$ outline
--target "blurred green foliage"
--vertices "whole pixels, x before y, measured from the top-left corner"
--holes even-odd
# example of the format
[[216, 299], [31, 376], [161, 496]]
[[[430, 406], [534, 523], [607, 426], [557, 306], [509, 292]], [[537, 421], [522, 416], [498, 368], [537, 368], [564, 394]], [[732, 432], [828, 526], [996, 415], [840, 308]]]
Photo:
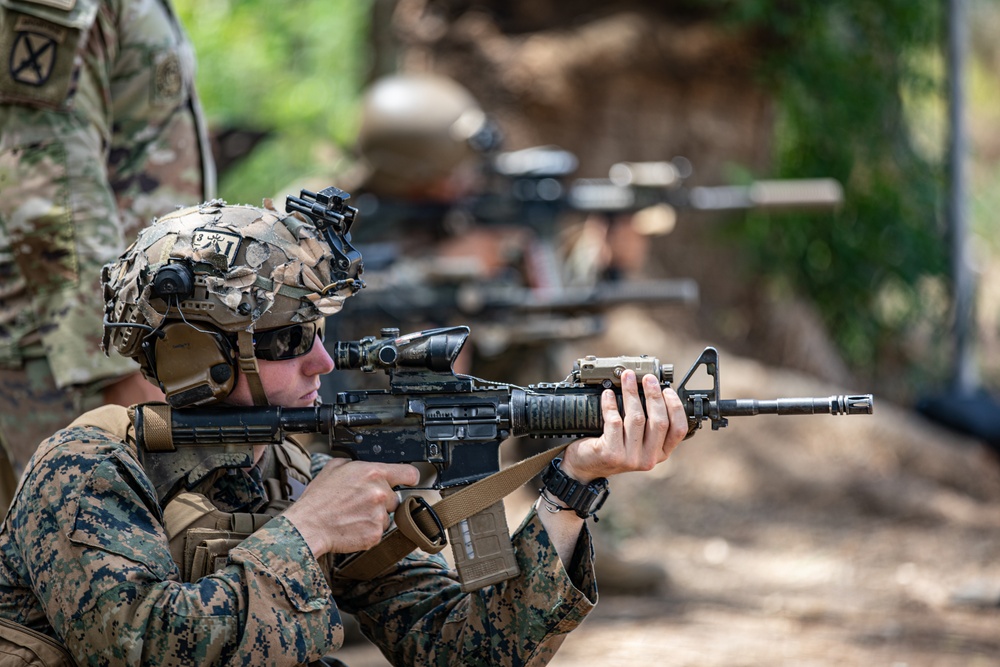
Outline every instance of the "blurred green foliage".
[[928, 132], [927, 123], [943, 119], [942, 32], [944, 3], [911, 2], [907, 0], [829, 0], [823, 3], [791, 3], [780, 0], [745, 0], [724, 5], [723, 17], [738, 28], [754, 30], [763, 41], [768, 56], [761, 74], [765, 84], [777, 90], [778, 119], [776, 156], [778, 173], [785, 177], [826, 176], [837, 178], [845, 186], [845, 203], [839, 214], [800, 225], [786, 216], [779, 221], [757, 214], [740, 227], [740, 245], [754, 258], [756, 271], [771, 277], [778, 291], [791, 290], [814, 301], [852, 367], [872, 379], [901, 383], [931, 381], [945, 372], [948, 352], [941, 344], [947, 321], [947, 278], [949, 258], [943, 221], [944, 170], [941, 149], [943, 133], [931, 129], [922, 152], [914, 136]]
[[212, 128], [239, 127], [269, 132], [268, 138], [220, 180], [219, 195], [232, 203], [259, 203], [263, 194], [274, 194], [334, 159], [340, 145], [348, 145], [356, 127], [359, 93], [366, 68], [369, 1], [359, 0], [174, 0], [175, 7], [196, 48], [198, 60], [198, 90]]

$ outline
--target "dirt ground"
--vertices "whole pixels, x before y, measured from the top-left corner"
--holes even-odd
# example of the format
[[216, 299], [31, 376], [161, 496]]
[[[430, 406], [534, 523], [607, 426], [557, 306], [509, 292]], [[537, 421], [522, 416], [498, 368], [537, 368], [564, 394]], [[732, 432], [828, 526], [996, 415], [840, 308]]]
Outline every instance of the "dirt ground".
[[[669, 574], [669, 585], [653, 596], [602, 595], [595, 612], [564, 643], [552, 666], [641, 666], [874, 665], [920, 667], [1000, 665], [1000, 610], [955, 605], [951, 594], [972, 584], [1000, 588], [1000, 463], [979, 443], [942, 430], [912, 412], [877, 400], [874, 416], [735, 417], [723, 431], [705, 430], [683, 444], [670, 461], [651, 473], [615, 478], [601, 524], [630, 558], [661, 563]], [[722, 351], [719, 365], [723, 398], [769, 398], [867, 392], [865, 387], [834, 387]], [[649, 352], [686, 369], [705, 343], [670, 336], [634, 311], [624, 310], [615, 317], [608, 335], [591, 351], [598, 355]], [[337, 654], [351, 667], [381, 667], [387, 664], [372, 647], [354, 645]]]

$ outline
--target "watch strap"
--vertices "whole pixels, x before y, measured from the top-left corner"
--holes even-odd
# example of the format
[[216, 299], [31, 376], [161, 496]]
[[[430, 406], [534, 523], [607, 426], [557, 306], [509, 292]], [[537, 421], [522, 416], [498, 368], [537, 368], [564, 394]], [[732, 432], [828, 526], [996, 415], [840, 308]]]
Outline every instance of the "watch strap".
[[609, 484], [607, 478], [598, 478], [586, 484], [580, 482], [566, 475], [560, 468], [562, 458], [555, 458], [543, 472], [542, 477], [545, 491], [553, 497], [564, 503], [567, 509], [573, 509], [578, 516], [584, 519], [594, 516], [603, 505], [609, 494]]

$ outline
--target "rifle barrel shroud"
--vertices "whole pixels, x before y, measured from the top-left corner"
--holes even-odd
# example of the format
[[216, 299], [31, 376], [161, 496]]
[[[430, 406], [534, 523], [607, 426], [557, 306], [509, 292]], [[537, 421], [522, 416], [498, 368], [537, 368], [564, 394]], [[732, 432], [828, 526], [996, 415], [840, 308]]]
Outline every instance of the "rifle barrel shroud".
[[[392, 463], [432, 463], [438, 471], [435, 488], [448, 490], [475, 482], [499, 471], [499, 445], [510, 436], [575, 437], [600, 435], [604, 426], [599, 400], [605, 387], [615, 390], [621, 403], [620, 374], [626, 369], [657, 375], [663, 387], [672, 386], [674, 367], [647, 356], [579, 359], [568, 381], [519, 387], [505, 384], [492, 384], [453, 372], [452, 365], [470, 332], [467, 327], [450, 327], [404, 335], [388, 329], [382, 336], [335, 344], [336, 367], [389, 372], [390, 389], [345, 391], [338, 395], [336, 402], [308, 408], [258, 407], [196, 408], [172, 409], [163, 405], [139, 406], [135, 415], [136, 438], [146, 465], [176, 471], [185, 467], [168, 463], [172, 455], [181, 456], [192, 447], [220, 447], [230, 451], [264, 443], [278, 444], [291, 434], [317, 433], [329, 436], [331, 450], [344, 452], [354, 459]], [[739, 399], [719, 400], [718, 352], [709, 346], [675, 388], [684, 404], [692, 434], [707, 418], [714, 430], [726, 426], [728, 417], [757, 415], [846, 414], [872, 414], [872, 395], [839, 395], [822, 398]], [[501, 568], [501, 575], [464, 575], [458, 547], [463, 547], [474, 563], [480, 537], [449, 531], [464, 585], [472, 589], [510, 577], [517, 569]], [[501, 523], [481, 539], [495, 544], [499, 533], [510, 547], [501, 502], [490, 523]], [[704, 367], [713, 385], [707, 390], [687, 387], [698, 367]]]

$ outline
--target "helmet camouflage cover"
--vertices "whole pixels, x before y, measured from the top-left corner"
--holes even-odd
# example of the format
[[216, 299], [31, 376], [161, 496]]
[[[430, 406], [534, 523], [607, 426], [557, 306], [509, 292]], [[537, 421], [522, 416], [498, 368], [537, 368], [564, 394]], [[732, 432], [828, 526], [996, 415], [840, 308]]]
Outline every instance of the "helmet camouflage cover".
[[[314, 320], [339, 312], [345, 300], [362, 287], [360, 256], [345, 237], [351, 221], [338, 234], [338, 249], [327, 230], [318, 229], [313, 217], [300, 212], [280, 213], [266, 200], [263, 207], [235, 206], [216, 200], [165, 215], [143, 230], [116, 263], [105, 265], [103, 275], [106, 321], [103, 346], [138, 361], [145, 376], [163, 389], [173, 407], [210, 402], [226, 397], [234, 386], [237, 355], [240, 367], [252, 384], [259, 383], [252, 347], [252, 333]], [[200, 347], [214, 348], [209, 357], [188, 354]], [[172, 337], [178, 342], [171, 347], [157, 342]], [[355, 256], [352, 261], [344, 260], [344, 246]], [[173, 367], [188, 365], [179, 378]], [[225, 370], [214, 367], [221, 364], [230, 366], [229, 377]]]

